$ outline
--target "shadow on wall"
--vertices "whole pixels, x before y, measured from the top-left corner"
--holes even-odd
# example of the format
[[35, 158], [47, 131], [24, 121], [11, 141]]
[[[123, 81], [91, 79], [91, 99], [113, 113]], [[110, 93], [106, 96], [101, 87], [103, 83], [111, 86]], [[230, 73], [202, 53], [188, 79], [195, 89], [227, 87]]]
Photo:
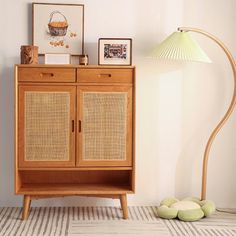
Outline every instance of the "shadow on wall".
[[[201, 181], [201, 163], [199, 159], [200, 158], [194, 158], [196, 157], [196, 153], [192, 153], [188, 150], [197, 150], [197, 146], [201, 141], [201, 130], [199, 130], [184, 144], [183, 145], [182, 151], [180, 154], [178, 158], [176, 169], [175, 180], [175, 196], [178, 198], [182, 199], [189, 196], [200, 197], [200, 185], [199, 185]], [[195, 181], [194, 180], [195, 176], [198, 176], [197, 182]], [[197, 154], [201, 155], [200, 150]]]
[[33, 39], [32, 32], [33, 32], [32, 27], [32, 18], [33, 20], [32, 14], [33, 16], [32, 11], [32, 3], [28, 3], [27, 6], [28, 16], [28, 20], [27, 22], [28, 28], [27, 32], [28, 36], [29, 44], [33, 44], [32, 41], [33, 43]]
[[[145, 80], [149, 78], [155, 76], [157, 80], [158, 78], [158, 76], [180, 70], [187, 64], [185, 62], [177, 61], [169, 61], [157, 59], [150, 57], [148, 53], [150, 53], [150, 51], [144, 56], [146, 57], [137, 57], [134, 64], [136, 65], [137, 69], [137, 71], [141, 73], [141, 74], [145, 74]], [[138, 79], [138, 75], [137, 73], [137, 77]]]
[[[14, 89], [14, 64], [19, 63], [19, 57], [11, 57], [9, 58], [4, 58], [4, 64], [1, 70], [1, 78], [0, 82], [1, 94], [1, 148], [0, 183], [1, 189], [0, 194], [0, 206], [10, 206], [15, 205], [16, 201], [14, 199], [14, 148]], [[9, 64], [13, 66], [7, 65], [9, 60]]]
[[85, 42], [84, 46], [85, 50], [84, 48], [84, 54], [87, 54], [89, 57], [89, 63], [90, 65], [94, 65], [98, 64], [98, 44], [96, 43], [89, 42]]

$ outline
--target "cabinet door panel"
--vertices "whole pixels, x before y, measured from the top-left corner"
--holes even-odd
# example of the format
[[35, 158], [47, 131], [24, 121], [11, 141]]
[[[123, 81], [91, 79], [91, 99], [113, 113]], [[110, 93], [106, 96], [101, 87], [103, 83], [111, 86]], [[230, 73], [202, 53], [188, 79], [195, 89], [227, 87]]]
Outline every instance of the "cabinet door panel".
[[75, 104], [76, 88], [72, 86], [19, 86], [19, 131], [18, 129], [19, 136], [19, 167], [36, 167], [75, 166], [75, 157], [74, 153], [75, 145], [75, 134], [74, 130], [75, 112]]
[[78, 141], [79, 158], [78, 163], [79, 166], [132, 166], [132, 108], [132, 89], [127, 86], [119, 86], [115, 87], [109, 86], [80, 86], [78, 93], [79, 115], [80, 128], [79, 133], [80, 133]]

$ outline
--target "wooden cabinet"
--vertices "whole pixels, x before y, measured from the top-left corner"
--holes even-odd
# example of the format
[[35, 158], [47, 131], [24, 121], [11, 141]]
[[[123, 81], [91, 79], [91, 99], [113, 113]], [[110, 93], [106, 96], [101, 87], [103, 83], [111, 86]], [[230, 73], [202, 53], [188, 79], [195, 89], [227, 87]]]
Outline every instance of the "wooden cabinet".
[[120, 199], [125, 219], [128, 217], [126, 194], [134, 192], [135, 183], [134, 178], [135, 174], [134, 141], [134, 67], [128, 66], [123, 67], [101, 66], [71, 66], [25, 65], [16, 65], [15, 78], [16, 83], [15, 90], [15, 144], [15, 193], [24, 195], [23, 219], [27, 218], [31, 200], [41, 198], [75, 195], [97, 196]]

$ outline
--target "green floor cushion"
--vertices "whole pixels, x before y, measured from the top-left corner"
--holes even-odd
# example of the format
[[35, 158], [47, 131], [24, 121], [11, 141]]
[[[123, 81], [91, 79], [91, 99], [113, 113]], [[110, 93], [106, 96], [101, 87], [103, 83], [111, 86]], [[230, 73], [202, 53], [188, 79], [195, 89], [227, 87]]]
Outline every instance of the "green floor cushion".
[[183, 221], [196, 221], [204, 217], [207, 217], [211, 215], [215, 210], [215, 204], [211, 201], [203, 200], [202, 202], [200, 199], [196, 198], [186, 198], [182, 200], [181, 201], [175, 198], [167, 198], [160, 202], [161, 203], [157, 210], [157, 213], [159, 217], [166, 219], [172, 219], [177, 218]]

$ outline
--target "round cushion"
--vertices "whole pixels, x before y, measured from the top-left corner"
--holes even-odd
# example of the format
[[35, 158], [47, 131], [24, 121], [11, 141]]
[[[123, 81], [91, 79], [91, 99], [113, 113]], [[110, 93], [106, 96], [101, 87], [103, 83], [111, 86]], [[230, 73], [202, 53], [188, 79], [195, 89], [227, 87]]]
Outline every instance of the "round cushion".
[[204, 217], [207, 217], [211, 215], [215, 210], [215, 204], [211, 201], [204, 200], [202, 201], [198, 198], [186, 198], [181, 201], [175, 198], [167, 198], [162, 201], [161, 201], [160, 205], [157, 210], [157, 213], [159, 217], [166, 219], [172, 219], [176, 218], [183, 221], [196, 221]]
[[177, 202], [171, 205], [170, 208], [173, 208], [179, 210], [187, 210], [200, 209], [200, 207], [197, 203], [190, 201], [180, 201], [178, 202]]

